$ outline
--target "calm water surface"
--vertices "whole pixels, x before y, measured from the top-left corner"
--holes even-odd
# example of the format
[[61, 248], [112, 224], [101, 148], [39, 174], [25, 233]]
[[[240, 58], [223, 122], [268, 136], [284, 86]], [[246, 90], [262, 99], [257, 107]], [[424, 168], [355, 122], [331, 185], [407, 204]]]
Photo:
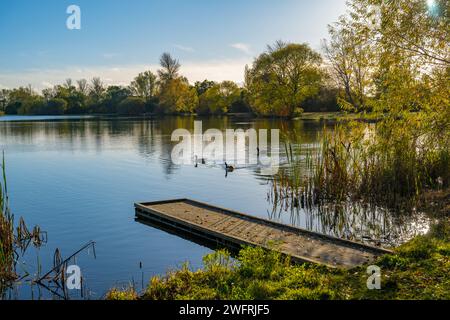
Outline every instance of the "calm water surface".
[[[149, 278], [189, 261], [194, 269], [201, 266], [202, 257], [211, 249], [134, 221], [134, 203], [140, 201], [152, 201], [175, 198], [191, 198], [254, 215], [349, 239], [362, 240], [369, 238], [401, 240], [426, 230], [426, 221], [420, 217], [397, 218], [382, 209], [364, 210], [359, 207], [335, 208], [324, 208], [308, 211], [300, 210], [288, 211], [275, 209], [267, 199], [269, 177], [261, 175], [259, 166], [244, 166], [225, 177], [223, 164], [210, 161], [198, 167], [173, 165], [170, 156], [174, 143], [170, 141], [173, 130], [180, 128], [193, 129], [193, 117], [170, 117], [162, 119], [110, 119], [50, 117], [1, 117], [0, 122], [0, 148], [5, 151], [12, 211], [18, 217], [23, 215], [28, 225], [38, 225], [48, 233], [48, 243], [38, 249], [27, 250], [19, 264], [33, 275], [39, 263], [43, 272], [52, 268], [54, 250], [59, 248], [65, 258], [91, 239], [96, 242], [96, 258], [88, 251], [81, 253], [76, 261], [82, 270], [89, 298], [101, 298], [110, 287], [121, 287], [133, 283], [139, 289]], [[297, 131], [305, 145], [316, 148], [319, 131], [333, 124], [316, 121], [249, 120], [222, 118], [218, 119], [203, 119], [203, 128], [234, 129], [262, 128], [273, 129], [279, 128], [284, 132]], [[52, 298], [52, 294], [43, 288], [24, 284], [7, 293], [10, 298]]]

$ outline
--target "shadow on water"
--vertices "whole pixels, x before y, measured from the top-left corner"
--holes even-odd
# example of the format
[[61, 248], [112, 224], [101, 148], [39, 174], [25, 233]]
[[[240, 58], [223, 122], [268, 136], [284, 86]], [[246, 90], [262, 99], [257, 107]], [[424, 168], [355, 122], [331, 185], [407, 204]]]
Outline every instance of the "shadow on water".
[[158, 229], [172, 235], [179, 237], [185, 240], [193, 242], [199, 245], [207, 248], [213, 250], [227, 249], [231, 253], [233, 257], [236, 257], [239, 252], [242, 248], [238, 246], [231, 242], [223, 242], [215, 241], [206, 237], [193, 233], [190, 231], [184, 231], [179, 228], [172, 227], [166, 224], [156, 220], [144, 219], [137, 217], [135, 221], [143, 225]]

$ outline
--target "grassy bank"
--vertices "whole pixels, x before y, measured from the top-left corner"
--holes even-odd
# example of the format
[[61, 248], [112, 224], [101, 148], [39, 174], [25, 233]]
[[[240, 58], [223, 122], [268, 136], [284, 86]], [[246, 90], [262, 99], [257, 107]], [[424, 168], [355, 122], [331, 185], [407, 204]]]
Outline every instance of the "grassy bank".
[[295, 119], [308, 120], [355, 120], [376, 121], [377, 117], [370, 114], [359, 113], [339, 112], [305, 112]]
[[204, 257], [204, 265], [202, 269], [194, 271], [186, 263], [182, 268], [168, 272], [166, 275], [152, 278], [145, 291], [139, 294], [132, 289], [121, 290], [112, 289], [105, 298], [113, 300], [133, 300], [137, 299], [152, 300], [218, 299], [222, 300], [265, 299], [269, 300], [276, 299], [290, 300], [305, 299], [309, 300], [324, 299], [419, 299], [450, 299], [450, 217], [448, 205], [440, 207], [439, 216], [440, 222], [434, 225], [427, 235], [418, 237], [396, 249], [393, 254], [384, 256], [373, 263], [381, 268], [381, 290], [367, 290], [367, 265], [350, 270], [336, 270], [314, 265], [292, 265], [288, 259], [282, 258], [280, 254], [258, 248], [244, 248], [235, 261], [226, 251], [219, 251]]

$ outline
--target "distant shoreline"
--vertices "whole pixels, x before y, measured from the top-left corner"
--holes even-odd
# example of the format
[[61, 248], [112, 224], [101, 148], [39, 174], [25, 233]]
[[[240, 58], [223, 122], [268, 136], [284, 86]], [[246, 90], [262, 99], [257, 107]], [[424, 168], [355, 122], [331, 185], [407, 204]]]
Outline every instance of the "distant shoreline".
[[322, 120], [352, 120], [375, 121], [377, 120], [369, 115], [359, 114], [355, 114], [340, 112], [305, 112], [300, 116], [291, 118], [287, 118], [271, 116], [258, 116], [252, 113], [231, 113], [223, 115], [210, 116], [206, 116], [194, 114], [169, 114], [165, 115], [157, 114], [145, 114], [137, 116], [123, 116], [115, 114], [93, 114], [89, 115], [85, 114], [71, 115], [12, 115], [0, 114], [0, 122], [22, 122], [45, 121], [63, 121], [106, 120], [119, 120], [142, 119], [155, 119], [167, 117], [194, 117], [199, 119], [222, 118], [228, 117], [252, 119], [268, 119], [292, 121], [301, 120], [313, 120], [317, 121]]

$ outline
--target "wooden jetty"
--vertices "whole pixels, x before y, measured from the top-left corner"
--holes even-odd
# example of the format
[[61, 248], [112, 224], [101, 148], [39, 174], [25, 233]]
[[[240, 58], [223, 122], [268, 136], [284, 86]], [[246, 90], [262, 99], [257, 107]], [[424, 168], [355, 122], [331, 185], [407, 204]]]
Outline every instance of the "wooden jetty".
[[282, 224], [200, 202], [187, 199], [172, 200], [135, 204], [137, 217], [172, 229], [198, 237], [221, 246], [239, 248], [244, 245], [257, 246], [278, 251], [291, 257], [294, 262], [301, 263], [306, 262], [320, 264], [335, 268], [350, 268], [371, 262], [378, 256], [391, 253], [391, 251], [377, 247], [329, 236]]

